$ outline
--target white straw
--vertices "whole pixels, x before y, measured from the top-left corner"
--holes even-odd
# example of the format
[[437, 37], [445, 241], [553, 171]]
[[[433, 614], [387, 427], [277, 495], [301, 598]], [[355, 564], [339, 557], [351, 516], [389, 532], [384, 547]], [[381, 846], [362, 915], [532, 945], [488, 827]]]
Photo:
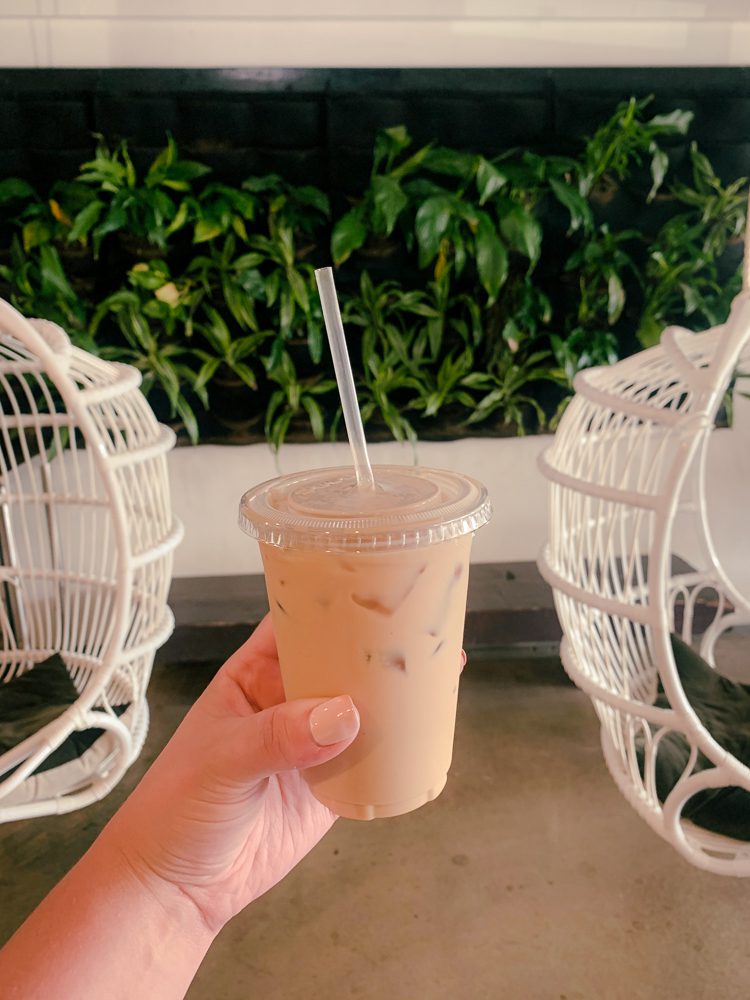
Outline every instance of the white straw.
[[315, 275], [319, 293], [341, 401], [347, 433], [352, 453], [357, 484], [361, 487], [375, 489], [373, 473], [367, 452], [365, 436], [357, 399], [356, 390], [349, 357], [331, 267], [316, 269]]

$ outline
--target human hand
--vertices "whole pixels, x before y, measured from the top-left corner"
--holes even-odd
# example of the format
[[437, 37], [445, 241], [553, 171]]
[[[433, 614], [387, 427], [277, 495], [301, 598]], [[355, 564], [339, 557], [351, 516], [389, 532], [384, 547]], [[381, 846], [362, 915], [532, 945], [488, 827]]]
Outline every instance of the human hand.
[[271, 620], [266, 617], [247, 642], [225, 663], [193, 707], [150, 770], [102, 834], [136, 876], [157, 893], [176, 891], [196, 905], [201, 917], [214, 933], [250, 902], [278, 882], [320, 840], [337, 816], [315, 799], [298, 771], [334, 758], [354, 740], [359, 728], [359, 714], [348, 696], [285, 702]]

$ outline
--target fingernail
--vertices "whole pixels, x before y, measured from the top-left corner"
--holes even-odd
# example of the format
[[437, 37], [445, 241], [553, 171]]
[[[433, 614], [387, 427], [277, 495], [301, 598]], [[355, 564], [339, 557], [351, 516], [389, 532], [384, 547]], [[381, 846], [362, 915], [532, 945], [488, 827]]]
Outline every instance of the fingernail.
[[465, 666], [467, 662], [467, 655], [466, 653], [462, 648], [461, 653], [461, 668], [465, 667]]
[[314, 740], [319, 746], [328, 746], [354, 736], [359, 731], [360, 719], [359, 714], [350, 696], [344, 695], [332, 699], [317, 706], [312, 711], [309, 718], [310, 729]]

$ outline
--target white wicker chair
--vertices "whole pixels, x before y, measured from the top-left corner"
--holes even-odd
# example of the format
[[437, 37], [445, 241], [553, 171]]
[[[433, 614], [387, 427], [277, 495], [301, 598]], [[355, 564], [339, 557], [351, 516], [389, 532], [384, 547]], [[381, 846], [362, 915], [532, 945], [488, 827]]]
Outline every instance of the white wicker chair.
[[[552, 588], [564, 635], [560, 654], [570, 678], [590, 696], [601, 723], [601, 740], [606, 763], [619, 789], [651, 827], [696, 866], [717, 873], [750, 876], [750, 843], [717, 836], [684, 819], [681, 814], [687, 800], [703, 789], [733, 786], [750, 792], [750, 770], [710, 736], [686, 697], [675, 662], [670, 635], [674, 630], [689, 644], [693, 639], [695, 612], [701, 594], [711, 593], [716, 612], [700, 639], [700, 654], [713, 667], [715, 642], [728, 627], [750, 622], [750, 605], [722, 568], [708, 525], [706, 503], [706, 457], [716, 415], [750, 335], [750, 293], [744, 292], [737, 297], [726, 325], [697, 334], [678, 328], [666, 328], [659, 345], [613, 365], [581, 372], [575, 380], [575, 394], [540, 465], [550, 483], [549, 538], [538, 565]], [[691, 750], [686, 769], [662, 804], [657, 796], [655, 770], [661, 743], [668, 732], [682, 733]], [[689, 571], [675, 571], [674, 534], [679, 520], [690, 522], [702, 554]], [[713, 766], [692, 774], [699, 750]], [[659, 684], [671, 707], [655, 706]]]
[[[0, 682], [7, 682], [59, 652], [77, 691], [77, 699], [51, 722], [0, 757], [0, 821], [71, 811], [103, 797], [119, 780], [141, 750], [148, 727], [146, 692], [155, 650], [168, 637], [174, 624], [166, 601], [171, 577], [172, 553], [182, 534], [171, 512], [165, 455], [175, 442], [172, 431], [158, 424], [139, 389], [140, 374], [130, 366], [106, 362], [72, 346], [64, 332], [52, 323], [26, 319], [0, 299]], [[76, 731], [102, 731], [92, 747], [73, 765], [39, 772], [40, 765]]]

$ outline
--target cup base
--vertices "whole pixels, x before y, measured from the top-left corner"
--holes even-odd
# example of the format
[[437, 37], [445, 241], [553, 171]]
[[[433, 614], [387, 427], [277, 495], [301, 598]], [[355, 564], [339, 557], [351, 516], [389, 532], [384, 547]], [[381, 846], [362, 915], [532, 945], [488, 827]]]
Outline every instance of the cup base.
[[323, 795], [312, 789], [314, 795], [319, 801], [341, 817], [358, 820], [367, 820], [397, 816], [410, 812], [437, 798], [445, 786], [447, 779], [447, 773], [441, 783], [427, 790], [418, 796], [392, 803], [380, 804], [364, 804], [339, 801]]

